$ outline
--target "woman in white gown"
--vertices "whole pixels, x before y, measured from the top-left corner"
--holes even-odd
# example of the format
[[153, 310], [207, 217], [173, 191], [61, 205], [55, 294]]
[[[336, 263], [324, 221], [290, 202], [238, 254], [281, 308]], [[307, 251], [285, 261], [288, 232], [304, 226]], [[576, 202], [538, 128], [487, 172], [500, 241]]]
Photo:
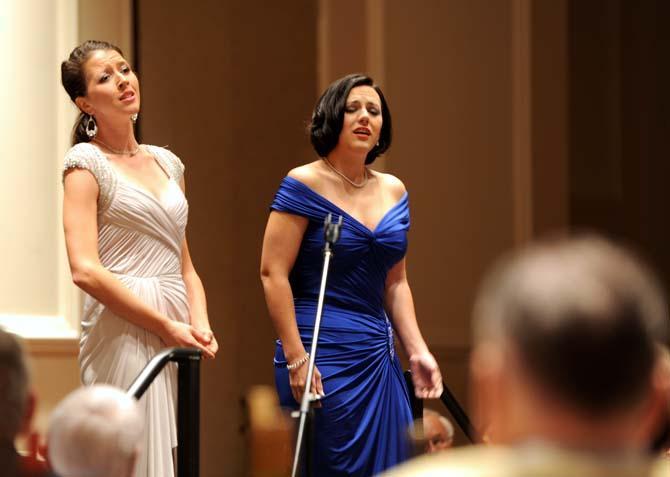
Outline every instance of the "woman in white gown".
[[[118, 48], [106, 42], [88, 41], [77, 47], [61, 65], [61, 77], [64, 88], [81, 112], [73, 133], [73, 146], [66, 155], [63, 174], [65, 239], [73, 280], [86, 294], [83, 312], [79, 359], [83, 384], [107, 383], [126, 389], [150, 359], [165, 346], [197, 347], [208, 357], [213, 358], [219, 348], [208, 321], [204, 289], [191, 261], [185, 236], [188, 207], [184, 194], [183, 165], [177, 156], [165, 148], [137, 144], [132, 124], [139, 110], [140, 92], [137, 78]], [[174, 476], [172, 450], [176, 445], [176, 369], [172, 365], [154, 381], [140, 402], [146, 416], [146, 441], [136, 468], [138, 477], [169, 477]]]

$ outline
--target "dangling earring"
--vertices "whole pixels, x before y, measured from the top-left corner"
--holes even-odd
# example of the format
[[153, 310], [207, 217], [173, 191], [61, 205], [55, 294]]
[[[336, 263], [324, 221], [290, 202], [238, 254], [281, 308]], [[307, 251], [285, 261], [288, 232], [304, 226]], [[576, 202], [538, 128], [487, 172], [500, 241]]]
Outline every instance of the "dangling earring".
[[138, 113], [133, 113], [130, 117], [131, 120], [133, 124], [135, 124], [137, 120], [138, 116]]
[[376, 147], [379, 147], [380, 146], [380, 142], [378, 141], [377, 140]]
[[88, 120], [86, 121], [85, 128], [87, 136], [91, 139], [93, 139], [96, 135], [98, 130], [96, 121], [92, 115], [88, 115]]

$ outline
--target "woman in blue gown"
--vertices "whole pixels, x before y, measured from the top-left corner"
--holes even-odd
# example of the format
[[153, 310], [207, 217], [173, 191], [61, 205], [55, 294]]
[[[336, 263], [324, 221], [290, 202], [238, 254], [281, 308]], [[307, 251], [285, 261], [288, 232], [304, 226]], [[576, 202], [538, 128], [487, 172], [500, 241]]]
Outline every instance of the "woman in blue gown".
[[316, 420], [314, 436], [314, 466], [319, 476], [372, 476], [406, 459], [409, 452], [407, 433], [412, 420], [408, 394], [394, 347], [395, 332], [409, 358], [417, 397], [436, 398], [443, 392], [440, 371], [417, 326], [412, 297], [405, 270], [406, 235], [410, 225], [408, 195], [402, 182], [393, 176], [373, 171], [366, 167], [391, 144], [391, 116], [381, 89], [366, 75], [349, 75], [332, 83], [317, 102], [310, 127], [312, 144], [321, 159], [291, 170], [283, 180], [272, 204], [264, 239], [261, 263], [261, 275], [269, 312], [279, 337], [274, 358], [277, 388], [282, 406], [296, 408], [302, 396], [307, 372], [307, 352], [310, 348], [323, 263], [323, 223], [327, 213], [344, 218], [340, 238], [335, 246], [328, 279], [312, 389], [323, 396]]

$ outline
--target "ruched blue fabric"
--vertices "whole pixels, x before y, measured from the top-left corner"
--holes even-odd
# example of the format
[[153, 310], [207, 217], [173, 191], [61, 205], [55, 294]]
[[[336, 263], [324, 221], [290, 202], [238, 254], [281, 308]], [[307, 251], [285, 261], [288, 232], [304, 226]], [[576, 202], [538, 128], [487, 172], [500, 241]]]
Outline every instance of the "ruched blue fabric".
[[[407, 233], [410, 223], [407, 193], [386, 213], [373, 231], [297, 179], [285, 177], [271, 206], [272, 210], [303, 216], [309, 220], [299, 252], [289, 277], [294, 299], [297, 324], [305, 349], [310, 350], [323, 262], [323, 222], [328, 213], [344, 217], [340, 237], [334, 248], [329, 272], [316, 360], [326, 394], [316, 414], [314, 438], [314, 468], [319, 476], [369, 476], [374, 475], [406, 459], [409, 453], [407, 433], [412, 421], [409, 398], [399, 362], [394, 349], [393, 329], [383, 307], [386, 276], [390, 268], [404, 257], [407, 247]], [[291, 392], [282, 345], [278, 339], [274, 360], [276, 384], [282, 407], [298, 408]]]

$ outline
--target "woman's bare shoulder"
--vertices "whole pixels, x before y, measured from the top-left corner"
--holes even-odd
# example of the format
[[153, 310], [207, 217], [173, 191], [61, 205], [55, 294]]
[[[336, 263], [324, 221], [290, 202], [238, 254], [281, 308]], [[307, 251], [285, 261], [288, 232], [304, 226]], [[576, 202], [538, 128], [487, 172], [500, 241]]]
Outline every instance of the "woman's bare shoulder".
[[311, 188], [315, 188], [318, 187], [321, 177], [322, 172], [319, 166], [321, 161], [313, 161], [315, 162], [308, 163], [290, 170], [287, 174], [287, 176], [299, 181]]
[[406, 188], [403, 182], [398, 178], [392, 174], [373, 171], [373, 173], [377, 178], [379, 182], [383, 189], [393, 196], [395, 200], [400, 200], [406, 192]]

